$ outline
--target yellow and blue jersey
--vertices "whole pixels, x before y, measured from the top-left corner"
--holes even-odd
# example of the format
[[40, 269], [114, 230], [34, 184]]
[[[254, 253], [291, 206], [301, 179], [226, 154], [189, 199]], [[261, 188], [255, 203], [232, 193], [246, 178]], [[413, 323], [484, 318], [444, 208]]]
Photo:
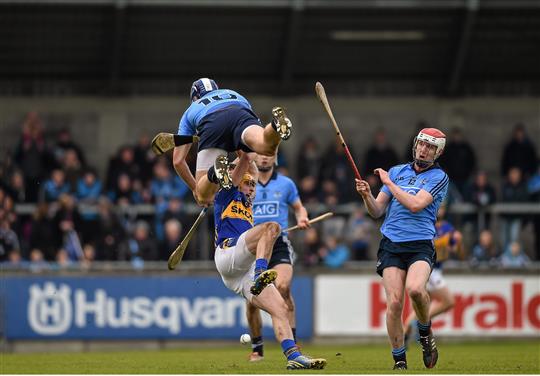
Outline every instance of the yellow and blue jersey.
[[245, 194], [239, 191], [237, 186], [227, 190], [221, 189], [216, 195], [214, 201], [215, 240], [215, 247], [221, 244], [223, 240], [231, 238], [235, 239], [248, 230], [253, 227], [253, 215], [252, 208], [247, 202]]
[[218, 90], [214, 90], [208, 93], [201, 98], [193, 102], [184, 113], [179, 123], [178, 134], [191, 136], [196, 134], [198, 126], [201, 124], [203, 119], [208, 115], [229, 106], [234, 106], [251, 110], [251, 106], [247, 99], [235, 91], [227, 89], [220, 89]]
[[410, 194], [415, 195], [422, 189], [430, 193], [434, 200], [425, 208], [417, 213], [413, 213], [399, 202], [385, 185], [380, 190], [386, 193], [390, 198], [383, 224], [381, 227], [381, 233], [393, 242], [403, 242], [421, 240], [432, 240], [435, 236], [435, 226], [436, 216], [440, 205], [447, 194], [449, 179], [446, 173], [436, 164], [432, 167], [419, 173], [415, 171], [412, 163], [394, 166], [389, 171], [389, 178], [401, 189]]
[[288, 207], [300, 199], [296, 185], [291, 179], [281, 174], [274, 171], [269, 181], [265, 184], [257, 183], [256, 194], [253, 204], [254, 222], [256, 225], [262, 223], [272, 221], [279, 223], [282, 229], [288, 228]]
[[449, 222], [445, 221], [437, 221], [435, 226], [436, 230], [436, 235], [434, 239], [434, 244], [437, 255], [437, 261], [434, 267], [440, 268], [442, 267], [442, 263], [449, 258], [449, 253], [451, 249], [455, 244], [453, 236], [455, 229]]

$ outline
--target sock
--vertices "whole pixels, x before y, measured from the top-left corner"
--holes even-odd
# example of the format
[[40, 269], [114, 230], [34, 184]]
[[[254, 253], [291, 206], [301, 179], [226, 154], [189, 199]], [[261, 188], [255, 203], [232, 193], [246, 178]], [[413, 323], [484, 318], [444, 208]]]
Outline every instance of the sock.
[[286, 356], [287, 360], [290, 360], [295, 358], [301, 355], [300, 351], [299, 350], [295, 344], [294, 340], [290, 339], [286, 339], [281, 342], [281, 346], [284, 354]]
[[261, 336], [257, 337], [253, 337], [252, 340], [252, 350], [253, 352], [257, 352], [260, 356], [263, 356], [263, 337]]
[[423, 337], [427, 336], [430, 334], [431, 324], [431, 320], [426, 324], [422, 324], [419, 320], [417, 324], [420, 336]]
[[260, 259], [256, 259], [255, 270], [255, 274], [254, 278], [257, 279], [261, 273], [267, 270], [268, 268], [268, 262], [267, 260], [263, 258], [258, 258]]
[[207, 173], [207, 177], [209, 181], [215, 184], [219, 184], [219, 180], [218, 180], [216, 175], [215, 172], [214, 166], [212, 166], [208, 169]]
[[392, 355], [395, 362], [401, 361], [405, 361], [406, 363], [406, 351], [404, 346], [401, 347], [396, 349], [392, 349]]
[[294, 341], [296, 343], [297, 343], [296, 330], [296, 328], [291, 328], [292, 330]]

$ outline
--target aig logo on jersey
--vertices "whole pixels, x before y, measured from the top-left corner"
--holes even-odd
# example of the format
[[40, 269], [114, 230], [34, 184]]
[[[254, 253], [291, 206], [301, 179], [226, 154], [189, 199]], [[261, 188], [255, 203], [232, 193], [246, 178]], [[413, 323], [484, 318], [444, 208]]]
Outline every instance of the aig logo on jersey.
[[279, 215], [279, 201], [268, 201], [266, 202], [254, 203], [253, 210], [254, 216], [259, 218], [278, 217]]

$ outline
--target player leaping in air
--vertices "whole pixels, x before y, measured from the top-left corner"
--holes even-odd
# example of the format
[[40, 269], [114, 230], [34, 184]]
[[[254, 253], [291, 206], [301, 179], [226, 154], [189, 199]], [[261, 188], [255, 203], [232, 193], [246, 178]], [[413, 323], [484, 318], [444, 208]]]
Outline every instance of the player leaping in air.
[[190, 93], [191, 104], [182, 116], [179, 124], [178, 135], [183, 136], [198, 136], [199, 139], [195, 178], [191, 172], [185, 159], [191, 147], [191, 143], [186, 144], [175, 147], [173, 134], [159, 134], [159, 141], [161, 152], [173, 148], [173, 163], [175, 170], [191, 189], [197, 202], [204, 206], [209, 205], [218, 189], [217, 185], [212, 183], [213, 177], [208, 178], [207, 173], [216, 160], [215, 171], [216, 176], [225, 188], [231, 185], [225, 158], [217, 159], [218, 156], [225, 156], [229, 152], [240, 150], [247, 152], [253, 152], [270, 156], [276, 154], [280, 142], [289, 138], [291, 133], [292, 124], [281, 107], [273, 107], [272, 112], [272, 122], [264, 127], [253, 111], [248, 100], [235, 91], [227, 89], [219, 89], [215, 81], [208, 78], [202, 78], [193, 82]]
[[406, 354], [402, 321], [401, 322], [405, 290], [411, 299], [417, 317], [424, 364], [428, 369], [434, 367], [438, 358], [438, 353], [431, 328], [431, 321], [429, 315], [430, 299], [425, 287], [436, 259], [436, 255], [433, 242], [436, 232], [435, 227], [436, 215], [439, 207], [446, 195], [449, 181], [447, 174], [437, 165], [436, 160], [443, 152], [446, 138], [443, 132], [434, 128], [423, 128], [415, 139], [413, 150], [413, 162], [392, 167], [388, 172], [380, 168], [374, 170], [384, 184], [376, 199], [372, 194], [369, 185], [365, 180], [356, 180], [356, 189], [360, 194], [371, 217], [378, 218], [387, 212], [381, 228], [382, 238], [377, 257], [377, 273], [382, 276], [387, 302], [386, 323], [394, 360], [394, 369], [407, 369]]
[[277, 271], [267, 268], [274, 243], [282, 231], [278, 222], [268, 222], [253, 226], [252, 202], [255, 196], [257, 177], [257, 170], [252, 160], [253, 156], [249, 156], [245, 153], [239, 151], [240, 157], [231, 174], [231, 185], [220, 189], [214, 198], [215, 242], [215, 264], [227, 288], [242, 296], [253, 305], [269, 313], [272, 318], [275, 335], [287, 359], [287, 369], [323, 369], [326, 364], [326, 359], [315, 359], [302, 355], [295, 342], [289, 321], [287, 305], [279, 292], [272, 283], [277, 279]]

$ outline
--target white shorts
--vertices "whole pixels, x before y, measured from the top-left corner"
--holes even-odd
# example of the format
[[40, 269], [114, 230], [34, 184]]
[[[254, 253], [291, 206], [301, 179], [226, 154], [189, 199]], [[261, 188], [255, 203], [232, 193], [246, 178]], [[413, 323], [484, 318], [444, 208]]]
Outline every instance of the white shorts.
[[198, 171], [203, 170], [201, 171], [206, 171], [212, 167], [217, 157], [221, 155], [228, 155], [227, 151], [217, 148], [209, 148], [201, 151], [197, 153], [196, 170]]
[[431, 273], [430, 277], [427, 284], [427, 291], [433, 291], [441, 289], [447, 286], [446, 281], [445, 281], [443, 276], [442, 269], [436, 268], [434, 268]]
[[256, 256], [250, 252], [246, 246], [245, 237], [245, 231], [238, 239], [236, 245], [223, 248], [219, 246], [216, 248], [214, 258], [217, 270], [218, 270], [226, 287], [250, 301], [253, 296], [250, 291], [253, 281]]

